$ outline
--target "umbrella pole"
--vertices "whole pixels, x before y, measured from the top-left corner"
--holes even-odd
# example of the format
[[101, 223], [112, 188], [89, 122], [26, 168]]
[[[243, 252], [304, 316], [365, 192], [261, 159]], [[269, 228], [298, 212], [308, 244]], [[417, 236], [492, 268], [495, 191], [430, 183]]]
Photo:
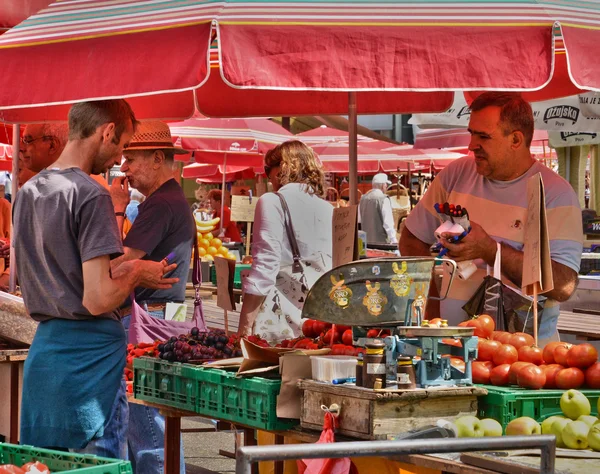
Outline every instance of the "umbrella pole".
[[[12, 169], [11, 192], [11, 196], [12, 204], [14, 205], [18, 188], [18, 164], [20, 141], [20, 124], [13, 124], [13, 158]], [[10, 241], [11, 239], [9, 266], [10, 264], [9, 281], [9, 292], [14, 293], [16, 289], [16, 264], [14, 248], [14, 233], [11, 223], [11, 228]]]
[[221, 215], [220, 223], [220, 227], [219, 236], [223, 236], [224, 235], [223, 228], [223, 221], [224, 205], [225, 197], [226, 175], [226, 169], [227, 157], [227, 153], [225, 153], [223, 164], [222, 188], [221, 202], [220, 217]]
[[410, 207], [411, 211], [413, 209], [412, 192], [412, 187], [411, 164], [409, 161], [407, 164], [407, 170], [408, 190]]
[[357, 169], [357, 115], [356, 92], [349, 92], [348, 100], [349, 116], [348, 125], [349, 137], [349, 172], [350, 204], [354, 205], [358, 204], [358, 192]]

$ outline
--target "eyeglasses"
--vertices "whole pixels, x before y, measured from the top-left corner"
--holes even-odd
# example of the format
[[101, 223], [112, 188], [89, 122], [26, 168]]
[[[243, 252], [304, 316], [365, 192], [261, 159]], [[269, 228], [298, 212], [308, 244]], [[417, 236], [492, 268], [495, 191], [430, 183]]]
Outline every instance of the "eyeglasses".
[[51, 136], [41, 136], [36, 138], [26, 137], [22, 137], [21, 139], [21, 143], [26, 146], [29, 145], [34, 142], [41, 139], [47, 139], [54, 138]]

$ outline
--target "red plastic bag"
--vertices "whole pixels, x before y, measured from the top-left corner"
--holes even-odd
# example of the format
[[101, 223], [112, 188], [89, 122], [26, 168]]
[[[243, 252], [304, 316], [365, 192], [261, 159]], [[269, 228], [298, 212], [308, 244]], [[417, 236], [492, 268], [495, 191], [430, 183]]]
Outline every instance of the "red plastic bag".
[[[358, 470], [349, 458], [337, 458], [335, 459], [306, 459], [297, 461], [298, 474], [358, 474]], [[322, 443], [332, 443], [335, 441], [334, 436], [334, 429], [338, 427], [338, 420], [337, 415], [328, 410], [325, 411], [323, 430], [317, 444]]]

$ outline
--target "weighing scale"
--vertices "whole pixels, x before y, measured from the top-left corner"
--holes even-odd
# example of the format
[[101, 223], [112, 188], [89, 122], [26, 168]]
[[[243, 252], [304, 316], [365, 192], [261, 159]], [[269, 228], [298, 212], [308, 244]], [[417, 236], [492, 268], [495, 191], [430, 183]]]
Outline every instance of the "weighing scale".
[[[456, 272], [456, 262], [444, 258], [444, 262], [451, 262], [445, 294], [440, 298], [428, 297], [433, 271], [436, 264], [441, 263], [440, 259], [423, 257], [411, 258], [392, 258], [361, 260], [342, 265], [324, 274], [313, 286], [308, 294], [303, 308], [302, 317], [352, 327], [355, 345], [364, 346], [370, 339], [366, 337], [368, 328], [388, 329], [391, 335], [380, 339], [386, 343], [386, 362], [388, 378], [395, 378], [397, 355], [411, 356], [416, 362], [417, 384], [423, 388], [437, 386], [472, 385], [471, 361], [477, 358], [477, 337], [473, 336], [474, 328], [462, 327], [422, 327], [427, 299], [446, 299]], [[465, 365], [464, 372], [452, 366], [450, 356], [463, 358]]]

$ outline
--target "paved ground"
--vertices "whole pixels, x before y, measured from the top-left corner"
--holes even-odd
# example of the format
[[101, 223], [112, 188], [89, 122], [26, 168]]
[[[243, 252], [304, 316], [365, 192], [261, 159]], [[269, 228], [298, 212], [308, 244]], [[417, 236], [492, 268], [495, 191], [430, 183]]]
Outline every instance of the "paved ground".
[[[206, 433], [183, 433], [183, 440], [187, 474], [231, 473], [235, 473], [235, 460], [222, 456], [218, 453], [220, 449], [233, 452], [234, 448], [234, 434], [230, 432], [210, 432]], [[182, 418], [182, 429], [191, 428], [211, 428], [213, 425], [202, 418]]]

